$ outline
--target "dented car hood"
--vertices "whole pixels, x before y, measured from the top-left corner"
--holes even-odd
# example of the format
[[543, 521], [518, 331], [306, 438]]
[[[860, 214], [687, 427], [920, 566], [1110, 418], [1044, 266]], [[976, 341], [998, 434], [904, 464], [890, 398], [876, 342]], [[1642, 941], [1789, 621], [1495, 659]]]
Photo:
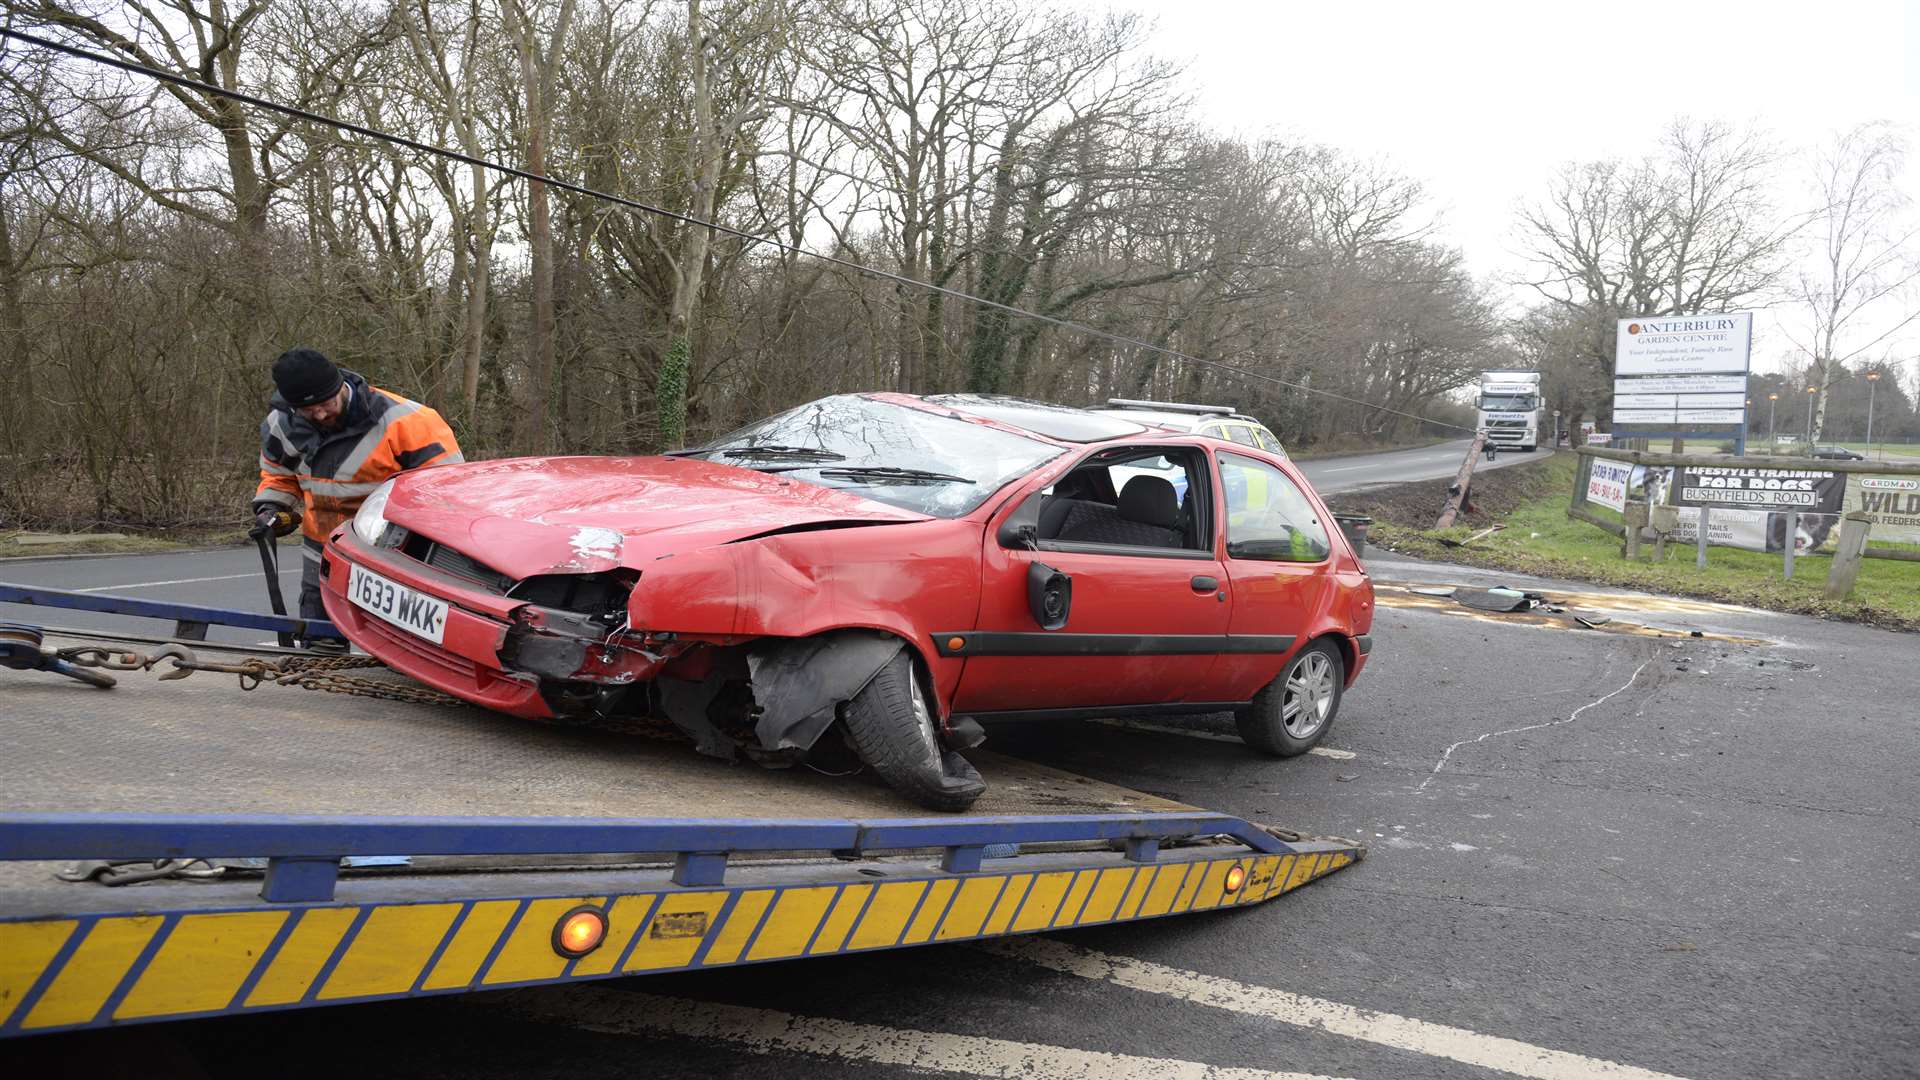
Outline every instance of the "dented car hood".
[[849, 525], [886, 525], [929, 520], [926, 516], [795, 478], [690, 458], [648, 457], [550, 457], [492, 461], [439, 467], [406, 474], [396, 483], [385, 512], [388, 520], [455, 549], [516, 579], [546, 573], [593, 573], [625, 566], [639, 569], [663, 556], [791, 529]]

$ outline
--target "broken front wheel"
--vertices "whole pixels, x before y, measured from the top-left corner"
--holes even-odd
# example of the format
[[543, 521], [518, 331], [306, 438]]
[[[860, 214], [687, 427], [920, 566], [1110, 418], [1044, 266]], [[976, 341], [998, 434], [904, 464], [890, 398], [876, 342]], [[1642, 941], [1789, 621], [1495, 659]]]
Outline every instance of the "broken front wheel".
[[929, 810], [966, 811], [985, 791], [986, 784], [971, 764], [957, 752], [942, 748], [917, 665], [906, 649], [892, 658], [844, 708], [842, 718], [848, 741], [859, 758], [892, 788]]

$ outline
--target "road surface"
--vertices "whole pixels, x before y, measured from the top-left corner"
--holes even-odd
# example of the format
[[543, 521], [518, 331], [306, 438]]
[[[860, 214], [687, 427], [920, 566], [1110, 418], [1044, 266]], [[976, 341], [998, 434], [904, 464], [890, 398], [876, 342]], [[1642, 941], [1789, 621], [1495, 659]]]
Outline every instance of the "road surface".
[[[1454, 477], [1470, 445], [1470, 440], [1464, 439], [1417, 449], [1305, 461], [1298, 464], [1316, 489], [1325, 496], [1377, 485]], [[1541, 461], [1552, 453], [1544, 448], [1533, 453], [1511, 452], [1497, 454], [1493, 461], [1481, 460], [1476, 463], [1476, 471]]]
[[[1281, 761], [1255, 757], [1233, 739], [1227, 717], [1159, 720], [1152, 729], [1077, 722], [996, 727], [990, 745], [1058, 767], [1259, 819], [1367, 841], [1367, 861], [1259, 908], [980, 946], [949, 946], [570, 987], [341, 1007], [35, 1039], [0, 1046], [0, 1076], [77, 1075], [106, 1061], [138, 1062], [143, 1077], [289, 1075], [498, 1078], [912, 1077], [1349, 1078], [1899, 1078], [1920, 1069], [1920, 795], [1913, 637], [1842, 623], [1625, 594], [1572, 597], [1593, 588], [1378, 557], [1370, 563], [1382, 596], [1372, 663], [1345, 701], [1323, 753]], [[1669, 631], [1669, 636], [1542, 626], [1398, 589], [1393, 582], [1507, 581]]]

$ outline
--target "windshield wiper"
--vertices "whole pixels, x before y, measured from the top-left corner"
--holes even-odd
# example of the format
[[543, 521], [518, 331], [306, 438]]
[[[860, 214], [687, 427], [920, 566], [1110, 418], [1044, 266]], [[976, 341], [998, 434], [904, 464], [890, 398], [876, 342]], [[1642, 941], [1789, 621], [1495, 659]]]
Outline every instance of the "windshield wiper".
[[674, 452], [668, 456], [700, 454], [715, 454], [727, 458], [795, 459], [827, 461], [838, 461], [846, 459], [844, 454], [821, 448], [774, 444], [760, 444], [717, 450], [710, 448]]
[[919, 469], [885, 466], [845, 466], [817, 470], [822, 477], [841, 477], [853, 479], [869, 479], [907, 483], [956, 483], [972, 485], [976, 482], [965, 477]]

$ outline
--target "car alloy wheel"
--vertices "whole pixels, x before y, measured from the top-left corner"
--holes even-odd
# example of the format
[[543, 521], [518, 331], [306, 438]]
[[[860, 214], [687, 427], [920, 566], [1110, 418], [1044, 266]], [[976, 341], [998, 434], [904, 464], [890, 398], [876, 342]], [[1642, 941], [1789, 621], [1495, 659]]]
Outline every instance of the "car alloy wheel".
[[1323, 652], [1311, 651], [1302, 655], [1288, 674], [1281, 703], [1281, 720], [1288, 734], [1297, 739], [1310, 739], [1327, 721], [1334, 707], [1336, 688], [1332, 662]]

